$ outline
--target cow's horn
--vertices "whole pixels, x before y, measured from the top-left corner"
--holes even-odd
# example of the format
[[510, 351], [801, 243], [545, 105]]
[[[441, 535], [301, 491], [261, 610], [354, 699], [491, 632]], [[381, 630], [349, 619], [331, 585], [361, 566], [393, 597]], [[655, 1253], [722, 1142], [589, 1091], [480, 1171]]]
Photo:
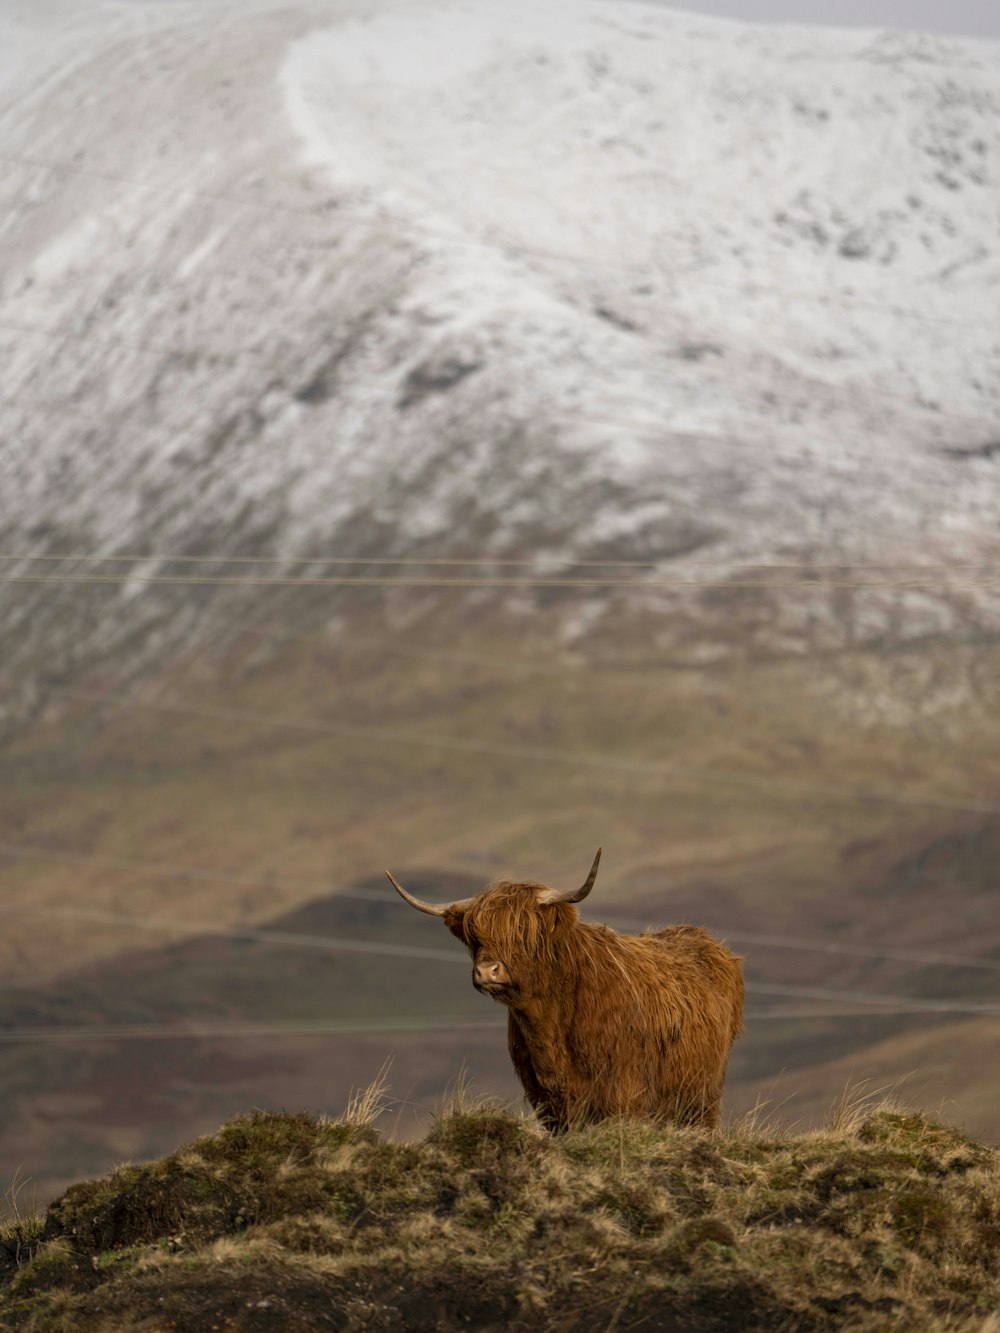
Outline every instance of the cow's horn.
[[559, 903], [578, 903], [588, 896], [595, 882], [602, 851], [599, 847], [588, 877], [580, 888], [574, 891], [547, 889], [540, 896], [539, 901], [544, 905], [551, 905]]
[[452, 911], [465, 912], [472, 904], [475, 899], [469, 898], [438, 906], [427, 903], [413, 896], [396, 881], [390, 871], [386, 870], [387, 876], [395, 889], [404, 900], [419, 911], [437, 917], [443, 917], [447, 912]]

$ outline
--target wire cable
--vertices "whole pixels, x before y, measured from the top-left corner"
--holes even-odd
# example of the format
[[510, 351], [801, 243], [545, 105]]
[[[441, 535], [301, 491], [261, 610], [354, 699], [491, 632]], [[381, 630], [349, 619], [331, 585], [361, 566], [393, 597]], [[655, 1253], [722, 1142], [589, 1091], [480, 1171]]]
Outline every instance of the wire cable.
[[188, 716], [249, 723], [328, 735], [340, 735], [385, 743], [423, 746], [454, 752], [564, 764], [666, 779], [681, 785], [718, 785], [861, 802], [873, 801], [904, 807], [956, 810], [973, 813], [1000, 814], [1000, 803], [987, 800], [910, 797], [874, 788], [850, 788], [837, 785], [728, 772], [683, 770], [679, 765], [653, 761], [630, 760], [599, 753], [503, 743], [489, 743], [425, 733], [285, 717], [239, 709], [182, 706], [168, 702], [132, 700], [123, 701], [108, 694], [91, 694], [79, 691], [59, 691], [57, 697], [125, 708], [138, 708]]
[[248, 927], [201, 926], [196, 935], [194, 923], [155, 917], [139, 916], [87, 908], [80, 909], [55, 905], [45, 908], [5, 906], [3, 911], [18, 915], [43, 916], [50, 920], [75, 921], [108, 924], [180, 935], [182, 944], [218, 937], [279, 947], [301, 948], [330, 952], [345, 952], [453, 963], [465, 961], [456, 950], [397, 944], [391, 941], [371, 941], [349, 937], [336, 937]]
[[940, 578], [928, 579], [916, 575], [895, 579], [826, 579], [772, 580], [743, 578], [717, 579], [630, 579], [511, 577], [401, 577], [356, 575], [334, 576], [157, 575], [131, 571], [105, 575], [73, 574], [26, 574], [0, 575], [0, 584], [103, 585], [119, 586], [125, 583], [156, 586], [329, 587], [385, 587], [435, 589], [463, 588], [524, 589], [538, 588], [627, 589], [645, 592], [684, 589], [772, 589], [821, 591], [832, 588], [878, 588], [902, 591], [944, 587], [951, 589], [1000, 588], [1000, 574], [944, 583]]
[[[215, 1021], [209, 1020], [169, 1024], [97, 1024], [74, 1026], [23, 1026], [0, 1029], [0, 1044], [28, 1044], [154, 1040], [200, 1041], [254, 1039], [275, 1036], [360, 1036], [374, 1034], [396, 1033], [400, 1035], [475, 1032], [504, 1033], [507, 1024], [502, 1020], [440, 1019], [422, 1019], [410, 1017], [390, 1017], [365, 1020], [351, 1019]], [[747, 1024], [769, 1021], [797, 1022], [900, 1017], [927, 1013], [926, 1008], [899, 1007], [867, 1012], [855, 1010], [768, 1010], [746, 1014]]]
[[[1000, 973], [1000, 960], [987, 958], [973, 959], [966, 956], [936, 952], [921, 949], [877, 948], [846, 942], [831, 941], [825, 942], [806, 940], [798, 937], [739, 930], [725, 930], [712, 927], [713, 932], [727, 942], [735, 942], [763, 947], [822, 954], [834, 957], [850, 957], [894, 961], [949, 968], [967, 968]], [[638, 932], [648, 928], [637, 921], [614, 917], [616, 927]]]
[[[324, 949], [339, 945], [340, 938], [251, 927], [211, 925], [196, 921], [128, 914], [108, 910], [52, 904], [37, 907], [16, 903], [3, 905], [8, 914], [95, 922], [177, 934], [189, 940], [201, 934], [283, 946]], [[385, 903], [385, 894], [376, 890], [330, 888], [312, 881], [277, 879], [257, 879], [192, 867], [119, 859], [0, 842], [0, 855], [122, 870], [158, 878], [182, 878], [272, 890], [310, 890], [319, 893], [326, 889], [326, 898]], [[739, 941], [794, 951], [908, 962], [954, 968], [1000, 971], [1000, 961], [917, 950], [878, 949], [869, 947], [728, 930], [712, 926], [713, 932], [726, 941]], [[451, 961], [455, 956], [454, 951], [428, 949], [415, 946], [393, 946], [397, 948], [417, 949], [417, 953], [400, 955]], [[650, 925], [609, 912], [606, 919], [617, 928], [640, 933]]]
[[[344, 566], [373, 565], [399, 567], [443, 566], [450, 567], [488, 566], [533, 568], [541, 564], [559, 564], [579, 568], [606, 568], [655, 569], [676, 559], [670, 556], [645, 560], [585, 560], [570, 556], [539, 556], [524, 558], [495, 557], [490, 555], [463, 557], [377, 556], [332, 556], [298, 553], [285, 556], [259, 556], [212, 554], [195, 555], [152, 552], [143, 554], [65, 553], [24, 553], [0, 553], [0, 562], [120, 563], [296, 565], [329, 565]], [[727, 561], [684, 561], [684, 570], [729, 568], [736, 563], [746, 569], [806, 571], [856, 569], [867, 570], [912, 571], [917, 574], [988, 568], [990, 575], [1000, 578], [1000, 566], [991, 558], [976, 562], [866, 561], [755, 561], [734, 557]]]

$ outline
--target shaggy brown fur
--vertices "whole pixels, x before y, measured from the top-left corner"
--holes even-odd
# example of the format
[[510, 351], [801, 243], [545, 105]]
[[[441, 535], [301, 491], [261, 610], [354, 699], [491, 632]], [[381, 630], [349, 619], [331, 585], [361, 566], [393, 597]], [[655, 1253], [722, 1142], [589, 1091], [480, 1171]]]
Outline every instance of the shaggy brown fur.
[[442, 919], [454, 935], [465, 943], [479, 968], [501, 963], [506, 984], [482, 988], [508, 1007], [508, 1044], [515, 1070], [539, 1118], [552, 1130], [617, 1116], [644, 1117], [712, 1127], [718, 1123], [722, 1090], [731, 1045], [742, 1028], [744, 989], [740, 960], [700, 927], [676, 926], [638, 936], [620, 935], [606, 926], [581, 923], [572, 904], [543, 905], [537, 900], [545, 885], [499, 881], [483, 892], [465, 910], [449, 908]]

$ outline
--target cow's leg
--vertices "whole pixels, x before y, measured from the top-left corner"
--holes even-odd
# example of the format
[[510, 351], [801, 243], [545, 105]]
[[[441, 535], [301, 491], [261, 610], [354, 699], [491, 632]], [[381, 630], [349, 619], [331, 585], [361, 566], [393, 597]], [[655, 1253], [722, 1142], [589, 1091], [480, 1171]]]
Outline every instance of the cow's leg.
[[508, 1025], [508, 1048], [513, 1065], [526, 1097], [543, 1127], [552, 1134], [567, 1128], [565, 1099], [554, 1095], [539, 1082], [527, 1045], [518, 1025], [511, 1016]]
[[682, 1121], [686, 1125], [707, 1130], [717, 1130], [721, 1117], [721, 1094], [707, 1094], [702, 1100], [690, 1106]]

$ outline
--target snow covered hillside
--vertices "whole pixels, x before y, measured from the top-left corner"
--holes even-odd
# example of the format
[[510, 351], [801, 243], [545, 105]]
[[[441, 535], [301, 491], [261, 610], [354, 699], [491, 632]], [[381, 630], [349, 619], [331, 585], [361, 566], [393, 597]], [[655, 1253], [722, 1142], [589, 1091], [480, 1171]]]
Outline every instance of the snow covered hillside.
[[[487, 0], [351, 0], [319, 4], [34, 1], [7, 6], [0, 49], [0, 273], [0, 523], [2, 554], [89, 553], [148, 556], [120, 584], [14, 584], [0, 589], [0, 633], [13, 713], [32, 703], [40, 678], [63, 679], [111, 654], [141, 667], [244, 614], [247, 589], [150, 585], [148, 577], [181, 572], [164, 554], [272, 555], [267, 575], [299, 570], [306, 555], [519, 557], [658, 560], [642, 578], [707, 578], [760, 563], [887, 561], [950, 566], [917, 591], [856, 590], [861, 633], [903, 635], [1000, 624], [1000, 597], [959, 567], [996, 558], [1000, 487], [1000, 49], [990, 43], [860, 31], [751, 27], [625, 0], [554, 0], [543, 6]], [[782, 645], [835, 643], [839, 624], [819, 593], [776, 606], [767, 628]], [[53, 566], [6, 560], [4, 576], [59, 572]], [[111, 575], [123, 565], [73, 566], [74, 572]]]

